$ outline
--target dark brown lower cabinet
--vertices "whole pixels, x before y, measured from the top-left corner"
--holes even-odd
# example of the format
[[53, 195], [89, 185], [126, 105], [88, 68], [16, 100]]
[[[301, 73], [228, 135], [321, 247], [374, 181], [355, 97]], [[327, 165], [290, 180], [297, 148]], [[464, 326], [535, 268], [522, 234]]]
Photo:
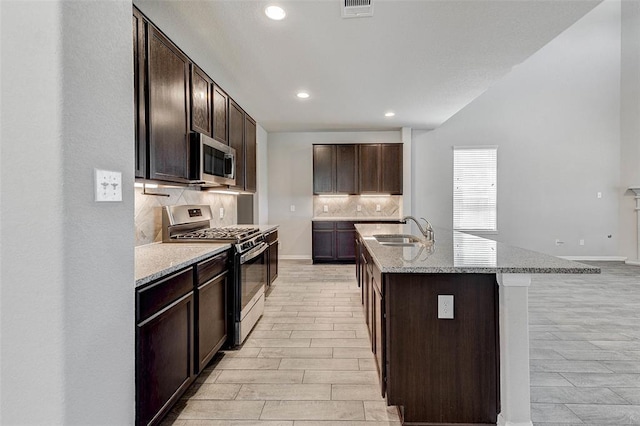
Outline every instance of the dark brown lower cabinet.
[[225, 343], [227, 336], [227, 314], [226, 307], [228, 279], [226, 271], [202, 285], [198, 287], [198, 357], [197, 364], [198, 368], [197, 372], [202, 371], [217, 352]]
[[229, 252], [224, 252], [190, 267], [135, 290], [136, 305], [136, 425], [158, 424], [184, 392], [227, 340], [227, 300], [229, 280], [228, 274]]
[[336, 260], [341, 261], [347, 261], [351, 262], [355, 261], [356, 257], [355, 243], [356, 235], [355, 227], [353, 222], [336, 222]]
[[[498, 289], [495, 274], [381, 274], [361, 240], [359, 244], [361, 253], [358, 262], [365, 314], [380, 380], [382, 396], [386, 396], [387, 404], [399, 406], [404, 424], [495, 424], [500, 410], [499, 379]], [[454, 319], [438, 319], [438, 295], [454, 295]]]
[[[402, 405], [404, 409], [404, 422], [464, 423], [496, 424], [498, 411], [499, 355], [497, 351], [498, 332], [496, 315], [497, 287], [495, 274], [389, 274], [386, 278], [385, 289], [387, 380], [387, 402], [392, 405]], [[455, 318], [451, 320], [437, 319], [437, 295], [454, 295]]]
[[[361, 223], [380, 223], [373, 219], [364, 219], [355, 221], [325, 220], [316, 220], [312, 221], [312, 257], [313, 263], [356, 263], [357, 257], [356, 245], [357, 233], [355, 229], [355, 225]], [[383, 223], [399, 223], [399, 221], [386, 221]]]
[[[137, 300], [139, 321], [136, 328], [136, 424], [141, 425], [155, 424], [164, 416], [195, 378], [193, 366], [194, 331], [194, 313], [193, 268], [166, 279], [143, 291], [137, 292]], [[187, 281], [191, 281], [191, 289], [185, 294], [175, 290], [184, 289]], [[142, 313], [151, 312], [155, 306], [158, 310], [149, 315], [141, 316]], [[165, 306], [167, 299], [171, 301]]]
[[197, 357], [195, 360], [196, 374], [203, 370], [227, 339], [227, 296], [229, 292], [229, 283], [230, 279], [228, 274], [229, 260], [228, 251], [209, 259], [198, 263], [196, 267], [197, 290], [196, 295], [196, 346], [195, 353]]
[[336, 251], [334, 222], [314, 221], [312, 224], [312, 254], [313, 262], [334, 261], [336, 257]]

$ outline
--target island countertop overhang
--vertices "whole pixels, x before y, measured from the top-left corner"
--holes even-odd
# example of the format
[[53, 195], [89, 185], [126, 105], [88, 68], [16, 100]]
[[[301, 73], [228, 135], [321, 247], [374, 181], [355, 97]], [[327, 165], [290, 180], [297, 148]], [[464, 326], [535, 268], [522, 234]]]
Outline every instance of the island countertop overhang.
[[375, 263], [382, 273], [456, 274], [461, 273], [491, 274], [496, 273], [521, 274], [592, 274], [601, 273], [599, 268], [545, 254], [508, 245], [500, 242], [458, 231], [439, 229], [435, 230], [435, 242], [431, 244], [405, 247], [399, 246], [386, 246], [379, 243], [373, 236], [379, 234], [411, 234], [419, 236], [410, 225], [394, 224], [355, 224], [356, 230]]

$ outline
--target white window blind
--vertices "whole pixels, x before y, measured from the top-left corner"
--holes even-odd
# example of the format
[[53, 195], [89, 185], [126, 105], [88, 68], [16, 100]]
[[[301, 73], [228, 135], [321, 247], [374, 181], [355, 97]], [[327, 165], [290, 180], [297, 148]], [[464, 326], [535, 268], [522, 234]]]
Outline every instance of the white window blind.
[[493, 231], [497, 230], [497, 147], [454, 147], [453, 225], [455, 230], [480, 230]]

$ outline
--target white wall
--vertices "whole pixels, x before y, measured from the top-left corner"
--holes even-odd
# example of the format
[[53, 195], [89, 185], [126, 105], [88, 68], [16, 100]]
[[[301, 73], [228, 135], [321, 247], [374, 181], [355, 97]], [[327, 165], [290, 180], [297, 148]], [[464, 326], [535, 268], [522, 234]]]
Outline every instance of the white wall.
[[[134, 419], [134, 372], [133, 157], [133, 78], [132, 74], [131, 1], [73, 2], [59, 0], [44, 2], [0, 2], [2, 50], [1, 201], [0, 253], [2, 289], [0, 304], [0, 424], [132, 424]], [[95, 204], [93, 185], [94, 167], [120, 171], [125, 184], [122, 203]]]
[[640, 255], [636, 241], [638, 235], [636, 230], [637, 222], [634, 197], [630, 190], [626, 193], [626, 189], [633, 185], [640, 185], [640, 21], [640, 2], [634, 1], [622, 1], [622, 33], [621, 40], [622, 46], [621, 103], [621, 161], [620, 165], [621, 175], [619, 193], [624, 194], [621, 198], [619, 231], [620, 239], [620, 254], [632, 260], [640, 260]]
[[[620, 147], [620, 2], [603, 3], [523, 63], [436, 130], [428, 132], [413, 131], [413, 153], [415, 164], [414, 213], [432, 219], [435, 225], [452, 228], [452, 145], [498, 145], [498, 240], [514, 245], [557, 255], [578, 256], [615, 256], [620, 238], [618, 224]], [[555, 238], [565, 241], [565, 245], [555, 246]], [[579, 239], [585, 239], [585, 246], [579, 246]], [[602, 199], [596, 199], [597, 192], [602, 192]]]
[[[313, 205], [312, 144], [320, 143], [398, 143], [402, 141], [400, 131], [388, 131], [384, 132], [314, 132], [268, 133], [268, 189], [269, 223], [279, 224], [280, 256], [284, 258], [311, 258], [311, 220], [313, 216]], [[296, 211], [290, 212], [290, 205], [295, 205]]]

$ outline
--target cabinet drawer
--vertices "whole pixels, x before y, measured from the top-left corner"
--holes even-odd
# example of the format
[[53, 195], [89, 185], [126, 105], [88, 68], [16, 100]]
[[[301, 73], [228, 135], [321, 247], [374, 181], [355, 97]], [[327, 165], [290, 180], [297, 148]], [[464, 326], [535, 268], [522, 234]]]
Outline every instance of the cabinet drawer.
[[313, 221], [312, 224], [312, 229], [315, 230], [333, 230], [335, 222], [331, 221]]
[[340, 221], [334, 223], [336, 223], [336, 229], [343, 230], [355, 230], [355, 227], [354, 222]]
[[136, 292], [136, 318], [137, 322], [143, 321], [163, 308], [184, 295], [193, 290], [193, 268], [190, 268], [155, 283], [150, 286]]
[[272, 244], [276, 242], [278, 239], [278, 232], [276, 231], [272, 231], [265, 235], [265, 239], [268, 244]]
[[198, 263], [197, 267], [198, 285], [201, 285], [206, 282], [228, 269], [229, 252], [227, 251], [222, 254], [218, 255], [211, 259]]

